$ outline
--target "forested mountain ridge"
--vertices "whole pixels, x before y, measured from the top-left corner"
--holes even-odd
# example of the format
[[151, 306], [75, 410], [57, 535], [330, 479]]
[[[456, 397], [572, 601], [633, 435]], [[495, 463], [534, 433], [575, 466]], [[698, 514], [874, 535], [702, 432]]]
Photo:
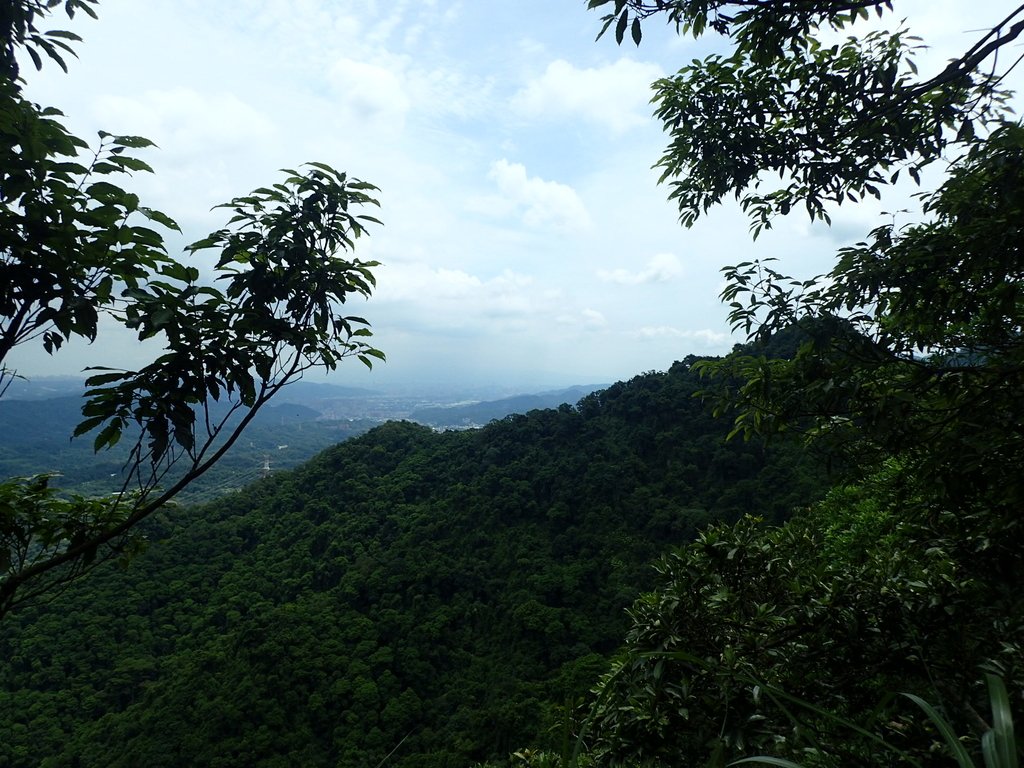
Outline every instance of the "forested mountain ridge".
[[591, 686], [627, 627], [624, 610], [653, 577], [648, 563], [672, 544], [686, 543], [705, 522], [755, 511], [775, 519], [818, 495], [824, 480], [795, 446], [723, 441], [729, 423], [711, 417], [694, 393], [701, 385], [690, 358], [665, 373], [650, 373], [586, 397], [578, 405], [505, 418], [477, 431], [440, 433], [409, 423], [391, 423], [328, 450], [300, 469], [270, 478], [215, 505], [176, 512], [149, 525], [150, 549], [126, 570], [100, 569], [49, 603], [12, 615], [0, 629], [0, 651], [11, 726], [0, 761], [13, 766], [341, 765], [375, 767], [394, 748], [389, 764], [405, 768], [472, 764], [548, 738], [545, 731], [563, 703]]

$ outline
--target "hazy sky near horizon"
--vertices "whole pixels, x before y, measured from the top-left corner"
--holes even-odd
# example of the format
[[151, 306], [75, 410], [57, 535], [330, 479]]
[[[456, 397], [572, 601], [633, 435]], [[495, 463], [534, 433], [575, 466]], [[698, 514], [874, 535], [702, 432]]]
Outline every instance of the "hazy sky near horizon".
[[[137, 175], [130, 183], [146, 204], [176, 218], [185, 235], [168, 239], [174, 252], [222, 225], [223, 214], [210, 207], [278, 180], [279, 170], [316, 159], [380, 186], [382, 226], [357, 244], [360, 257], [380, 261], [376, 295], [350, 310], [369, 319], [388, 362], [368, 372], [354, 360], [346, 363], [329, 381], [364, 386], [456, 380], [526, 387], [621, 380], [643, 371], [666, 368], [688, 354], [723, 353], [733, 345], [720, 300], [722, 266], [753, 258], [778, 257], [783, 269], [803, 276], [827, 271], [837, 248], [862, 238], [900, 200], [839, 208], [830, 229], [792, 213], [754, 243], [736, 206], [723, 206], [684, 231], [652, 168], [665, 145], [660, 127], [651, 116], [650, 83], [721, 44], [713, 36], [695, 42], [656, 21], [646, 23], [643, 44], [616, 46], [611, 35], [595, 42], [600, 13], [586, 11], [586, 0], [362, 0], [102, 0], [98, 19], [58, 20], [46, 26], [72, 29], [85, 38], [67, 76], [51, 64], [39, 72], [24, 66], [30, 99], [63, 109], [73, 130], [85, 138], [102, 131], [147, 136], [160, 146], [143, 154], [157, 173]], [[939, 71], [947, 57], [966, 49], [1008, 10], [1005, 0], [897, 0], [890, 27], [902, 19], [933, 48], [918, 57], [923, 75]], [[108, 330], [95, 345], [74, 344], [51, 359], [37, 349], [22, 349], [9, 363], [27, 375], [75, 374], [88, 364], [130, 368], [141, 363], [140, 348], [127, 333]]]

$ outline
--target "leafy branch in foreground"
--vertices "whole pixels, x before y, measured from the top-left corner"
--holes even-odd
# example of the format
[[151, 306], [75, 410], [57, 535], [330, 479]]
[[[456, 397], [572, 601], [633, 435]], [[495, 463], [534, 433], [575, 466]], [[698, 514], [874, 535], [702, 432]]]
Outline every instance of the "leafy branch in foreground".
[[1020, 527], [1016, 522], [1024, 488], [1015, 469], [1024, 458], [1024, 412], [1019, 394], [1024, 386], [1024, 230], [1024, 127], [1009, 123], [972, 149], [937, 192], [924, 198], [926, 221], [898, 231], [892, 224], [874, 229], [868, 240], [841, 251], [836, 267], [829, 274], [807, 281], [792, 280], [759, 261], [727, 268], [728, 286], [723, 294], [734, 328], [761, 340], [798, 325], [804, 339], [793, 359], [772, 359], [748, 350], [702, 368], [722, 384], [714, 394], [718, 411], [735, 413], [735, 430], [748, 436], [804, 428], [817, 442], [866, 472], [887, 456], [902, 455], [943, 508], [963, 510], [982, 502], [993, 520], [1002, 519], [1006, 535]]
[[67, 72], [64, 55], [75, 55], [70, 43], [82, 40], [77, 34], [62, 30], [40, 31], [36, 25], [37, 18], [47, 16], [54, 7], [63, 5], [67, 16], [72, 19], [78, 10], [96, 19], [94, 7], [99, 0], [22, 0], [5, 2], [0, 17], [0, 76], [13, 81], [17, 79], [19, 74], [16, 52], [19, 47], [24, 47], [37, 69], [41, 69], [43, 61], [40, 51]]
[[151, 167], [132, 153], [153, 145], [147, 138], [102, 133], [96, 150], [63, 127], [61, 112], [25, 100], [14, 53], [24, 46], [37, 66], [42, 64], [37, 48], [64, 66], [62, 56], [79, 37], [64, 31], [40, 33], [36, 23], [60, 5], [70, 17], [78, 10], [94, 15], [95, 0], [23, 0], [7, 3], [0, 17], [0, 394], [18, 373], [5, 364], [17, 347], [40, 340], [45, 351], [55, 355], [72, 338], [96, 341], [103, 323], [119, 324], [162, 350], [155, 360], [133, 371], [92, 367], [78, 437], [96, 429], [95, 450], [110, 448], [126, 437], [132, 441], [119, 492], [104, 500], [59, 495], [47, 476], [3, 483], [0, 533], [0, 617], [24, 601], [67, 583], [100, 561], [129, 551], [134, 527], [219, 461], [261, 407], [286, 385], [314, 368], [333, 370], [343, 358], [354, 357], [368, 366], [385, 356], [367, 342], [371, 334], [366, 320], [340, 311], [348, 299], [371, 295], [375, 263], [351, 256], [355, 243], [377, 219], [358, 211], [377, 204], [375, 187], [319, 162], [286, 173], [282, 181], [225, 204], [232, 214], [226, 227], [187, 247], [189, 252], [220, 251], [211, 274], [204, 279], [199, 270], [168, 255], [160, 228], [178, 231], [177, 223], [113, 182]]
[[[812, 0], [808, 2], [763, 2], [759, 0], [588, 0], [589, 9], [613, 9], [602, 17], [601, 35], [613, 26], [620, 44], [627, 30], [639, 45], [643, 21], [661, 15], [681, 33], [698, 37], [711, 30], [725, 37], [733, 47], [731, 53], [696, 60], [653, 84], [655, 111], [670, 140], [658, 165], [686, 226], [733, 194], [748, 214], [755, 236], [778, 216], [801, 206], [813, 218], [829, 221], [828, 206], [881, 195], [880, 188], [897, 180], [903, 171], [918, 181], [923, 168], [944, 156], [950, 148], [966, 146], [1009, 113], [1002, 81], [1021, 59], [1004, 66], [997, 55], [1024, 33], [1024, 4], [993, 23], [973, 45], [931, 78], [920, 77], [913, 56], [922, 43], [905, 29], [849, 35], [857, 23], [893, 10], [890, 0]], [[776, 187], [762, 192], [763, 183]]]
[[[877, 736], [923, 763], [930, 761], [935, 734], [893, 707], [892, 691], [910, 691], [921, 700], [939, 701], [958, 732], [978, 727], [977, 669], [998, 665], [1015, 700], [1020, 698], [1024, 615], [1016, 586], [1024, 581], [1021, 466], [1024, 462], [1024, 128], [1012, 119], [1002, 82], [1024, 57], [999, 58], [1024, 34], [1024, 4], [1016, 3], [988, 22], [973, 44], [935, 75], [920, 77], [913, 58], [921, 42], [902, 26], [886, 31], [864, 25], [873, 11], [883, 18], [896, 4], [882, 0], [588, 0], [588, 8], [604, 10], [602, 31], [640, 44], [646, 20], [660, 15], [684, 34], [725, 36], [730, 51], [691, 62], [653, 85], [655, 110], [669, 141], [658, 166], [687, 227], [728, 197], [736, 197], [755, 235], [797, 207], [826, 223], [838, 204], [879, 197], [904, 174], [920, 184], [922, 168], [941, 160], [951, 163], [937, 192], [921, 194], [923, 221], [907, 227], [877, 226], [860, 244], [841, 250], [834, 268], [818, 278], [797, 281], [764, 260], [751, 260], [725, 269], [730, 323], [750, 341], [723, 361], [696, 364], [713, 377], [705, 393], [746, 438], [801, 430], [867, 487], [838, 486], [830, 499], [779, 528], [761, 530], [751, 521], [706, 530], [695, 543], [666, 557], [659, 566], [664, 585], [637, 601], [620, 663], [598, 690], [613, 692], [597, 711], [594, 756], [603, 766], [717, 764], [756, 754], [819, 764], [902, 765], [903, 756], [879, 753]], [[819, 704], [820, 711], [796, 711], [766, 688]], [[769, 354], [786, 337], [799, 337], [794, 354]], [[837, 728], [836, 715], [861, 729]]]
[[[130, 371], [99, 370], [87, 380], [87, 400], [76, 436], [96, 429], [95, 450], [113, 447], [127, 434], [133, 438], [121, 491], [96, 510], [93, 503], [73, 514], [45, 520], [67, 519], [56, 531], [43, 530], [20, 516], [6, 521], [0, 532], [2, 545], [27, 553], [24, 557], [11, 558], [0, 586], [0, 616], [28, 597], [76, 577], [99, 556], [116, 556], [129, 545], [131, 529], [204, 473], [224, 455], [258, 411], [282, 388], [315, 367], [333, 370], [342, 359], [353, 356], [368, 366], [385, 355], [367, 343], [370, 332], [363, 318], [343, 314], [339, 309], [353, 294], [369, 297], [374, 281], [371, 269], [378, 264], [337, 255], [350, 249], [374, 217], [354, 214], [355, 207], [377, 202], [368, 194], [376, 188], [318, 163], [303, 175], [289, 170], [284, 182], [232, 201], [230, 226], [192, 245], [189, 250], [220, 249], [215, 271], [224, 288], [201, 284], [198, 271], [169, 260], [153, 277], [128, 276], [119, 299], [111, 299], [109, 313], [144, 339], [159, 338], [164, 353], [143, 368]], [[35, 586], [19, 598], [18, 589], [31, 581]]]

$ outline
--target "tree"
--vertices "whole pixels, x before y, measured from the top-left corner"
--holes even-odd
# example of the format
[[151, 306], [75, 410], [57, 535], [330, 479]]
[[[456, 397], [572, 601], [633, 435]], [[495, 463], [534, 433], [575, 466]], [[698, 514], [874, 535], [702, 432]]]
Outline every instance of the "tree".
[[[775, 529], [748, 517], [733, 526], [711, 525], [692, 543], [668, 554], [657, 565], [659, 589], [638, 599], [630, 612], [633, 625], [592, 709], [590, 744], [601, 765], [726, 764], [744, 755], [771, 754], [809, 765], [915, 765], [935, 761], [935, 734], [896, 691], [939, 701], [957, 733], [977, 732], [985, 697], [977, 664], [1020, 681], [1022, 655], [1018, 639], [1024, 623], [1017, 597], [998, 580], [977, 578], [984, 570], [964, 568], [980, 542], [967, 537], [941, 536], [926, 516], [913, 514], [913, 506], [924, 503], [907, 484], [904, 468], [895, 460], [861, 485], [835, 488], [826, 500]], [[978, 749], [978, 742], [964, 739], [967, 748]]]
[[1024, 457], [1024, 406], [1019, 395], [1024, 389], [1024, 233], [1020, 224], [1024, 221], [1024, 128], [1008, 123], [971, 148], [938, 191], [925, 197], [923, 209], [932, 219], [897, 231], [891, 224], [874, 229], [867, 241], [843, 250], [827, 280], [798, 285], [763, 264], [750, 263], [729, 270], [728, 300], [734, 302], [731, 316], [735, 324], [763, 337], [795, 322], [814, 330], [792, 360], [772, 360], [756, 355], [735, 355], [715, 372], [734, 376], [745, 383], [719, 400], [721, 410], [738, 409], [736, 429], [745, 433], [778, 431], [800, 425], [818, 441], [846, 458], [847, 465], [866, 467], [897, 453], [940, 505], [965, 510], [982, 503], [989, 523], [1007, 532], [1015, 528], [1024, 489], [1014, 468]]
[[377, 203], [374, 186], [320, 163], [309, 163], [302, 171], [286, 170], [283, 180], [222, 205], [231, 213], [226, 227], [186, 247], [189, 253], [215, 248], [220, 254], [209, 276], [169, 255], [159, 229], [179, 230], [168, 215], [142, 205], [138, 197], [114, 183], [125, 176], [152, 169], [132, 152], [152, 145], [145, 138], [102, 133], [95, 149], [63, 127], [59, 110], [37, 106], [23, 97], [16, 53], [24, 49], [38, 69], [45, 54], [63, 68], [77, 36], [63, 30], [40, 32], [37, 25], [62, 4], [69, 18], [80, 10], [94, 17], [96, 0], [20, 0], [4, 4], [0, 16], [0, 395], [16, 374], [4, 364], [12, 350], [26, 343], [40, 343], [52, 355], [70, 338], [96, 339], [103, 322], [115, 322], [163, 346], [160, 356], [137, 370], [91, 369], [83, 420], [74, 436], [98, 430], [93, 443], [97, 451], [131, 441], [120, 490], [108, 499], [87, 499], [57, 492], [50, 477], [14, 479], [0, 485], [0, 617], [19, 604], [67, 582], [107, 558], [129, 554], [138, 541], [134, 528], [222, 458], [260, 408], [288, 384], [314, 368], [333, 370], [342, 359], [353, 356], [368, 366], [385, 355], [370, 345], [367, 320], [342, 313], [342, 305], [353, 296], [370, 296], [375, 264], [350, 255], [356, 241], [376, 219], [357, 210]]
[[[799, 428], [843, 454], [865, 474], [896, 453], [944, 508], [984, 508], [987, 525], [1016, 530], [1015, 517], [1024, 493], [1015, 468], [1024, 454], [1024, 417], [1018, 396], [1024, 384], [1024, 196], [1024, 127], [1009, 119], [1006, 97], [997, 87], [1017, 62], [1004, 67], [995, 56], [1024, 31], [1024, 5], [1018, 5], [937, 76], [919, 79], [911, 58], [917, 41], [904, 28], [892, 33], [874, 30], [829, 46], [822, 39], [893, 7], [883, 0], [811, 0], [768, 2], [749, 0], [589, 0], [589, 8], [613, 6], [603, 20], [621, 42], [628, 29], [639, 45], [643, 21], [662, 14], [683, 33], [718, 32], [734, 45], [732, 53], [695, 62], [654, 84], [656, 110], [671, 140], [659, 164], [687, 226], [727, 194], [734, 194], [748, 213], [754, 235], [800, 203], [813, 218], [829, 219], [827, 206], [880, 193], [879, 186], [896, 180], [904, 166], [918, 180], [920, 168], [939, 159], [949, 162], [948, 174], [937, 191], [920, 193], [922, 222], [901, 227], [891, 223], [873, 229], [866, 241], [841, 251], [834, 270], [811, 280], [796, 281], [758, 260], [725, 268], [732, 327], [760, 342], [795, 324], [804, 327], [806, 336], [792, 360], [773, 360], [749, 351], [703, 367], [720, 378], [719, 412], [736, 412], [736, 431], [749, 435]], [[760, 188], [777, 175], [782, 185], [767, 193]]]
[[[983, 691], [968, 692], [985, 663], [1006, 673], [1016, 701], [1024, 688], [1024, 653], [1016, 641], [1024, 616], [1015, 588], [1024, 578], [1021, 467], [1024, 445], [1024, 126], [1011, 118], [1000, 84], [1020, 59], [1004, 64], [997, 55], [1024, 32], [1024, 5], [1017, 5], [935, 76], [920, 78], [912, 59], [917, 41], [907, 30], [856, 32], [873, 11], [881, 18], [896, 4], [879, 0], [588, 0], [589, 8], [606, 8], [603, 31], [641, 43], [644, 22], [660, 15], [684, 33], [723, 35], [733, 50], [691, 64], [654, 84], [656, 110], [670, 141], [658, 165], [687, 227], [730, 194], [738, 199], [756, 235], [798, 206], [825, 222], [834, 206], [881, 194], [904, 171], [920, 184], [922, 167], [941, 160], [948, 170], [935, 190], [920, 192], [920, 221], [877, 226], [860, 244], [841, 250], [831, 271], [810, 280], [794, 280], [762, 260], [725, 267], [730, 322], [752, 342], [766, 342], [795, 328], [802, 338], [794, 355], [779, 360], [748, 344], [723, 361], [700, 364], [719, 412], [735, 414], [734, 434], [752, 436], [799, 430], [862, 481], [892, 466], [897, 481], [880, 488], [871, 503], [890, 511], [877, 561], [822, 577], [815, 529], [791, 524], [779, 532], [747, 538], [747, 531], [713, 532], [680, 555], [667, 586], [638, 603], [619, 675], [605, 680], [597, 713], [610, 726], [610, 765], [666, 737], [665, 755], [688, 751], [719, 762], [742, 754], [755, 736], [766, 750], [794, 725], [776, 706], [772, 715], [757, 705], [758, 679], [815, 697], [805, 673], [817, 669], [825, 705], [868, 728], [883, 727], [862, 687], [838, 685], [823, 670], [866, 652], [864, 669], [880, 669], [915, 638], [939, 637], [943, 618], [969, 606], [980, 620], [957, 625], [969, 652], [942, 641], [919, 645], [923, 668], [881, 675], [871, 689], [877, 697], [911, 683], [982, 731]], [[874, 651], [870, 642], [837, 642], [839, 629], [819, 635], [821, 624], [793, 628], [772, 590], [820, 590], [827, 600], [849, 597], [876, 578], [881, 591], [909, 591], [885, 627], [892, 635]], [[725, 591], [699, 589], [722, 581], [739, 559], [763, 557], [777, 575], [761, 581], [749, 574]], [[872, 753], [863, 746], [846, 753], [820, 718], [812, 717], [810, 733], [849, 762]], [[887, 564], [927, 565], [938, 554], [946, 564], [927, 578], [888, 575]], [[794, 573], [786, 575], [780, 541], [805, 533], [813, 545], [793, 553]], [[864, 599], [848, 615], [860, 623], [884, 621], [882, 603]], [[815, 527], [848, 516], [843, 506], [816, 510]], [[789, 663], [803, 646], [815, 650], [815, 666]], [[701, 549], [711, 540], [725, 543], [721, 564]], [[931, 636], [920, 621], [939, 608]], [[725, 628], [710, 638], [703, 630], [721, 619]], [[657, 655], [669, 648], [676, 667]], [[745, 714], [753, 719], [727, 735]], [[713, 618], [688, 624], [701, 611]]]
[[[810, 281], [795, 281], [759, 260], [725, 268], [732, 327], [759, 341], [801, 322], [810, 333], [792, 361], [745, 354], [705, 368], [746, 382], [719, 397], [720, 411], [736, 410], [738, 430], [748, 434], [801, 427], [860, 460], [909, 452], [922, 477], [960, 504], [970, 497], [1007, 510], [1021, 499], [1021, 484], [999, 480], [1024, 453], [1018, 393], [1024, 380], [1024, 256], [1022, 252], [1024, 129], [1008, 118], [1007, 96], [997, 88], [1016, 63], [1001, 65], [996, 55], [1024, 32], [1024, 5], [1018, 5], [937, 76], [920, 79], [911, 59], [918, 41], [905, 29], [870, 32], [827, 46], [821, 38], [893, 8], [881, 0], [815, 0], [765, 3], [748, 0], [660, 0], [654, 4], [624, 0], [590, 0], [589, 7], [615, 6], [603, 19], [621, 41], [628, 27], [639, 44], [641, 22], [661, 13], [681, 31], [698, 35], [710, 28], [734, 43], [733, 53], [696, 62], [654, 84], [657, 113], [671, 139], [660, 163], [686, 225], [728, 194], [735, 194], [748, 214], [755, 234], [799, 203], [815, 218], [828, 219], [827, 205], [880, 194], [879, 186], [896, 180], [904, 166], [918, 180], [920, 168], [939, 159], [949, 161], [949, 173], [937, 191], [920, 193], [923, 223], [899, 227], [892, 223], [873, 229], [866, 241], [841, 251], [834, 270]], [[766, 194], [759, 187], [777, 174], [784, 185]]]
[[[881, 195], [878, 187], [895, 181], [904, 167], [917, 180], [922, 167], [943, 158], [948, 149], [972, 143], [983, 129], [1003, 114], [1006, 95], [997, 89], [1011, 68], [1000, 65], [996, 55], [1024, 32], [1024, 5], [1019, 5], [931, 79], [919, 78], [913, 57], [920, 41], [903, 28], [852, 35], [831, 46], [823, 39], [855, 29], [858, 22], [893, 9], [890, 0], [595, 0], [588, 0], [589, 9], [613, 7], [603, 18], [602, 35], [614, 23], [616, 40], [621, 43], [628, 28], [639, 46], [643, 21], [662, 15], [683, 34], [719, 33], [734, 47], [728, 56], [712, 55], [654, 83], [654, 103], [670, 142], [658, 165], [687, 226], [728, 195], [734, 194], [750, 217], [755, 234], [771, 224], [772, 218], [802, 204], [813, 218], [828, 220], [827, 205]], [[778, 176], [783, 185], [769, 192], [760, 191], [766, 175]]]

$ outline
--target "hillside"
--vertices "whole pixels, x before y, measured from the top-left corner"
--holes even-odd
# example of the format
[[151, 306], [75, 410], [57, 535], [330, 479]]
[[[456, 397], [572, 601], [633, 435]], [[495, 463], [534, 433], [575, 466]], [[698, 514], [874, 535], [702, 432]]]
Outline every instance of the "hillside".
[[775, 519], [819, 493], [821, 476], [794, 447], [780, 445], [770, 453], [754, 443], [722, 442], [728, 424], [712, 419], [693, 395], [699, 383], [687, 362], [587, 396], [577, 405], [505, 418], [481, 430], [441, 433], [410, 423], [389, 423], [326, 451], [296, 471], [275, 476], [209, 507], [174, 511], [149, 525], [150, 548], [124, 571], [111, 568], [95, 572], [49, 604], [15, 614], [0, 630], [3, 677], [15, 723], [0, 756], [4, 765], [163, 766], [376, 765], [394, 748], [389, 764], [403, 768], [470, 764], [543, 739], [559, 705], [590, 687], [628, 624], [624, 609], [653, 578], [648, 563], [669, 546], [688, 541], [703, 523], [755, 511]]

